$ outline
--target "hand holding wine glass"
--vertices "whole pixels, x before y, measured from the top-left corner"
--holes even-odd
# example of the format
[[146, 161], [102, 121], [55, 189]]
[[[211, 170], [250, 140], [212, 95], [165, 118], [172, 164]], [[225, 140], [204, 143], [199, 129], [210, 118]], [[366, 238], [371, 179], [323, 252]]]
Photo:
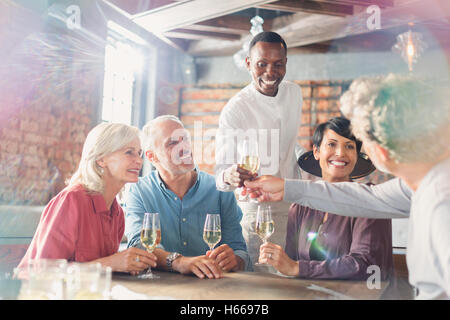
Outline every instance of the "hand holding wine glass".
[[[256, 218], [255, 230], [256, 234], [260, 237], [264, 244], [266, 244], [269, 237], [273, 234], [274, 230], [274, 222], [272, 216], [271, 207], [267, 205], [263, 204], [258, 206]], [[256, 265], [264, 265], [266, 264], [256, 263]]]
[[220, 214], [207, 214], [205, 221], [203, 235], [203, 239], [210, 248], [211, 251], [213, 251], [214, 247], [220, 242], [221, 238], [221, 233]]
[[[248, 171], [253, 175], [257, 176], [260, 166], [260, 162], [258, 149], [258, 145], [257, 140], [245, 139], [242, 144], [241, 158], [240, 162], [239, 167]], [[257, 203], [257, 199], [249, 198], [246, 194], [244, 201], [254, 202]]]
[[[148, 252], [153, 252], [156, 246], [160, 243], [161, 239], [161, 235], [160, 220], [159, 213], [145, 213], [140, 237], [142, 245], [145, 247]], [[139, 276], [139, 278], [146, 279], [151, 279], [160, 278], [152, 273], [151, 267], [149, 267], [146, 273]]]

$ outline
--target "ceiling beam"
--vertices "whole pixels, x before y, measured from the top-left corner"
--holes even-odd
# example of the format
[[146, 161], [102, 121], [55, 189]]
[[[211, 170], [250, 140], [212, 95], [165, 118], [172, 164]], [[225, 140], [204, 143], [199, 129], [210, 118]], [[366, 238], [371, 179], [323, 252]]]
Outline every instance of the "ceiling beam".
[[[367, 26], [367, 21], [370, 15], [363, 11], [353, 16], [343, 17], [333, 17], [315, 14], [297, 13], [296, 14], [283, 16], [273, 19], [272, 31], [278, 32], [285, 40], [289, 47], [294, 47], [301, 46], [372, 32], [377, 30], [370, 30]], [[425, 1], [417, 0], [411, 0], [394, 7], [381, 10], [381, 28], [384, 29], [405, 25], [411, 22], [415, 23], [432, 20], [437, 21], [447, 18], [450, 14], [450, 1], [446, 0], [429, 0]], [[191, 43], [188, 53], [194, 55], [210, 55], [217, 54], [221, 52], [237, 52], [248, 38], [244, 37], [239, 41], [222, 42], [218, 41], [206, 40]]]
[[123, 27], [141, 37], [147, 41], [152, 45], [158, 46], [160, 43], [160, 38], [149, 32], [144, 28], [131, 20], [131, 16], [125, 11], [105, 0], [100, 0], [96, 2], [98, 5], [98, 9], [106, 21], [111, 20], [117, 23]]
[[189, 46], [189, 40], [182, 39], [176, 38], [171, 38], [167, 37], [164, 35], [160, 34], [159, 37], [160, 41], [161, 40], [168, 45], [184, 53], [185, 52], [188, 50]]
[[330, 51], [331, 49], [331, 43], [325, 42], [324, 43], [307, 45], [302, 47], [289, 48], [288, 51], [288, 55], [303, 54], [322, 53], [326, 53]]
[[276, 0], [248, 0], [244, 1], [240, 0], [192, 0], [190, 1], [181, 1], [170, 6], [132, 17], [133, 21], [140, 25], [144, 28], [151, 32], [160, 33], [174, 29], [183, 27], [194, 24], [198, 22], [215, 18], [253, 7], [258, 5], [275, 1]]
[[[298, 46], [351, 36], [369, 33], [378, 30], [372, 30], [367, 27], [367, 20], [371, 15], [364, 11], [350, 17], [343, 18], [337, 17], [327, 17], [326, 20], [318, 17], [315, 23], [308, 25], [299, 19], [292, 19], [292, 21], [284, 21], [279, 20], [279, 30], [285, 30], [285, 35], [287, 43], [293, 46]], [[414, 23], [431, 20], [437, 20], [450, 15], [450, 1], [446, 0], [429, 0], [425, 2], [420, 0], [412, 0], [402, 5], [384, 9], [380, 11], [381, 29], [387, 29], [404, 25], [412, 22]], [[297, 29], [295, 32], [289, 31], [293, 28]], [[287, 20], [293, 16], [286, 16]], [[284, 28], [287, 24], [290, 28]]]
[[323, 14], [327, 15], [340, 16], [353, 15], [353, 6], [349, 5], [345, 5], [336, 3], [332, 4], [327, 2], [322, 3], [314, 1], [306, 0], [283, 0], [257, 6], [264, 9], [284, 11], [291, 12], [303, 12]]
[[186, 52], [189, 46], [189, 41], [182, 39], [175, 39], [169, 38], [160, 34], [157, 36], [144, 28], [132, 20], [132, 16], [117, 6], [106, 0], [100, 0], [96, 3], [98, 3], [103, 15], [109, 19], [114, 21], [130, 31], [143, 38], [147, 41], [152, 45], [159, 47], [163, 45], [169, 46], [184, 53]]
[[198, 31], [211, 32], [221, 33], [235, 35], [241, 35], [245, 34], [249, 32], [250, 28], [246, 29], [248, 30], [242, 29], [236, 29], [231, 26], [227, 28], [225, 27], [218, 27], [213, 25], [209, 25], [198, 23], [196, 24], [195, 24], [183, 27], [183, 29], [188, 30]]
[[[190, 30], [206, 31], [213, 32], [231, 34], [243, 36], [250, 34], [251, 25], [250, 20], [248, 17], [233, 15], [226, 16], [204, 21], [191, 25], [183, 27], [183, 29]], [[272, 25], [272, 19], [264, 19], [264, 29], [270, 30]]]
[[163, 33], [164, 36], [174, 38], [180, 38], [194, 40], [199, 40], [207, 38], [211, 38], [225, 40], [239, 40], [241, 35], [227, 33], [223, 33], [206, 31], [201, 31], [197, 30], [187, 29], [179, 28], [181, 29], [174, 29]]
[[364, 6], [377, 5], [382, 8], [395, 6], [394, 5], [394, 0], [313, 0], [317, 2], [328, 3], [336, 4], [355, 5]]
[[131, 15], [135, 15], [143, 12], [152, 10], [173, 4], [176, 0], [106, 0], [109, 2], [130, 14]]
[[192, 25], [186, 26], [183, 28], [186, 29], [203, 31], [218, 32], [236, 34], [240, 35], [248, 33], [251, 27], [250, 19], [246, 17], [234, 15], [228, 15], [204, 21], [202, 21]]

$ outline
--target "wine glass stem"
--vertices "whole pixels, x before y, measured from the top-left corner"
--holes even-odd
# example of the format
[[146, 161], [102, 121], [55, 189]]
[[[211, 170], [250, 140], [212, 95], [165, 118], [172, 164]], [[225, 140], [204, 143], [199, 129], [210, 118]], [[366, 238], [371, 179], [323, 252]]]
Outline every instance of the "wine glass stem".
[[[146, 274], [152, 274], [151, 267], [149, 266], [146, 272]], [[147, 249], [147, 252], [151, 253], [154, 251], [152, 250]]]

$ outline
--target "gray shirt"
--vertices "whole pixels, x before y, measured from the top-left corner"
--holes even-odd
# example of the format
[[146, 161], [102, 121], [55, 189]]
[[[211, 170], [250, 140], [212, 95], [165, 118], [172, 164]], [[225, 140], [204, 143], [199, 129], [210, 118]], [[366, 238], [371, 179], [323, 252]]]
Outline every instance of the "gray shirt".
[[395, 178], [377, 185], [368, 185], [360, 183], [350, 182], [329, 183], [324, 181], [314, 181], [285, 179], [285, 186], [284, 201], [293, 202], [322, 211], [353, 217], [376, 218], [386, 219], [387, 218], [408, 218], [410, 213], [412, 191], [401, 179]]
[[415, 193], [403, 182], [397, 178], [378, 185], [368, 186], [361, 184], [343, 182], [337, 183], [286, 180], [284, 200], [294, 202], [317, 209], [348, 216], [356, 216], [372, 218], [406, 218], [410, 216], [408, 238], [407, 262], [409, 273], [409, 282], [418, 289], [417, 299], [450, 299], [450, 293], [450, 159], [446, 159], [432, 168], [422, 180]]
[[409, 273], [409, 282], [418, 289], [417, 299], [450, 299], [450, 293], [450, 172], [450, 158], [433, 167], [422, 180], [412, 197], [411, 214], [409, 224], [408, 239], [407, 262]]

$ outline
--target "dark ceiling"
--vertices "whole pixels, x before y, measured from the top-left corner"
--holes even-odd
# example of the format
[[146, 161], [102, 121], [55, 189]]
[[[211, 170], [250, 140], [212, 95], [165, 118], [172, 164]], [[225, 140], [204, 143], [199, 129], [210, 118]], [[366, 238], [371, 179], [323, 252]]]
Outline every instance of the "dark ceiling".
[[[398, 34], [409, 29], [424, 30], [432, 34], [436, 44], [447, 46], [450, 39], [450, 0], [284, 0], [278, 1], [268, 0], [104, 0], [129, 15], [130, 19], [149, 31], [154, 33], [165, 42], [178, 49], [195, 56], [216, 55], [227, 55], [237, 51], [251, 36], [249, 31], [251, 27], [250, 19], [257, 14], [264, 19], [263, 29], [279, 32], [286, 41], [290, 50], [316, 52], [325, 51], [385, 50], [390, 48], [395, 41]], [[377, 29], [370, 29], [367, 20], [374, 19], [377, 12], [380, 23]]]
[[[264, 19], [263, 29], [278, 32], [285, 40], [290, 51], [305, 52], [319, 52], [380, 51], [390, 50], [399, 33], [409, 30], [423, 32], [430, 47], [437, 46], [450, 48], [450, 0], [268, 0], [96, 0], [112, 20], [118, 19], [123, 26], [133, 32], [144, 33], [150, 37], [154, 35], [167, 44], [192, 56], [216, 56], [231, 55], [241, 49], [244, 43], [252, 37], [250, 19], [257, 14]], [[73, 2], [68, 0], [12, 0], [39, 13], [52, 4], [61, 1], [66, 3]], [[91, 0], [77, 0], [81, 2], [92, 4]]]

